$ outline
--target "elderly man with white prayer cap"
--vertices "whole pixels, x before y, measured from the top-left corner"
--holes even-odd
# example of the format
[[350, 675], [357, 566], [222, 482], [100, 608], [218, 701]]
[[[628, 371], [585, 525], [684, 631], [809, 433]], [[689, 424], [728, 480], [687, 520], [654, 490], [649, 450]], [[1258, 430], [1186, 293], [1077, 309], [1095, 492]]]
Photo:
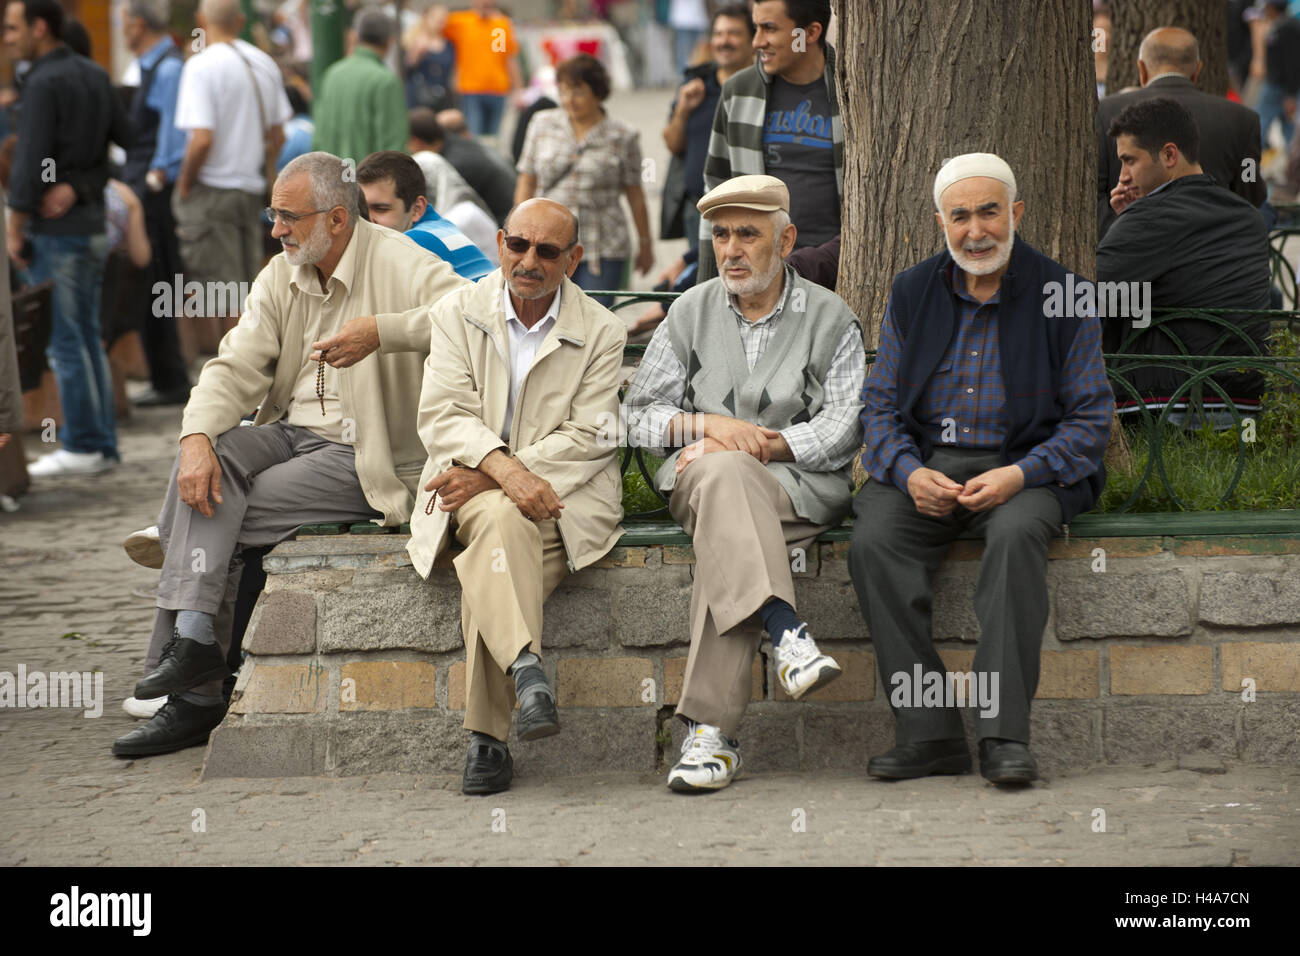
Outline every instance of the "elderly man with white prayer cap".
[[[1114, 401], [1101, 360], [1099, 323], [1095, 315], [1045, 314], [1045, 296], [1066, 287], [1067, 270], [1014, 235], [1024, 211], [1010, 166], [993, 153], [956, 156], [940, 169], [933, 185], [936, 215], [948, 248], [895, 277], [881, 332], [878, 353], [863, 391], [864, 468], [870, 478], [855, 498], [850, 570], [896, 721], [896, 747], [870, 760], [868, 774], [887, 779], [970, 771], [971, 759], [956, 705], [974, 705], [982, 775], [997, 784], [1027, 784], [1038, 776], [1031, 752], [1029, 710], [1038, 683], [1040, 646], [1049, 608], [1046, 574], [1048, 542], [1073, 516], [1094, 506], [1105, 482], [1102, 463]], [[973, 673], [948, 674], [931, 641], [931, 577], [955, 536], [969, 529], [986, 542], [973, 601], [980, 628]]]

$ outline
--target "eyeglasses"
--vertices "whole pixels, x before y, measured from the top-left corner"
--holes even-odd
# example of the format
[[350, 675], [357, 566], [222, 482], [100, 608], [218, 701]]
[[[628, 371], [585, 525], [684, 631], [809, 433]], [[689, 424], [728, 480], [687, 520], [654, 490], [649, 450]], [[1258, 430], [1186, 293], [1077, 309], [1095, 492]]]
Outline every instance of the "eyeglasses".
[[524, 256], [535, 244], [539, 258], [546, 260], [554, 260], [574, 247], [576, 240], [567, 246], [563, 247], [548, 243], [535, 243], [520, 236], [507, 236], [504, 240], [507, 248], [513, 253]]
[[297, 214], [275, 209], [267, 206], [263, 211], [266, 218], [274, 224], [278, 220], [287, 226], [292, 227], [302, 220], [329, 210], [334, 207], [328, 207], [301, 214]]

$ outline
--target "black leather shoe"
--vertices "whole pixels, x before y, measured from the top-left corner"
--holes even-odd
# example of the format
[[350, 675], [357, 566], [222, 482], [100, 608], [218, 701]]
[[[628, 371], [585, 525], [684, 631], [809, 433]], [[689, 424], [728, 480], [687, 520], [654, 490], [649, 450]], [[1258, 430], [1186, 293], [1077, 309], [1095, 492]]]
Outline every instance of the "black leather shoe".
[[997, 738], [986, 738], [979, 741], [980, 764], [982, 777], [996, 784], [1028, 784], [1038, 778], [1036, 762], [1025, 743]]
[[139, 681], [135, 688], [134, 696], [141, 700], [157, 698], [186, 691], [209, 681], [224, 679], [229, 673], [224, 657], [215, 644], [203, 644], [180, 636], [173, 630], [173, 636], [165, 647], [157, 669]]
[[887, 779], [910, 779], [936, 774], [961, 774], [971, 771], [971, 758], [964, 739], [952, 739], [901, 744], [884, 754], [873, 757], [869, 760], [867, 771], [869, 775]]
[[150, 407], [184, 405], [189, 401], [190, 388], [185, 388], [159, 391], [152, 388], [133, 399], [131, 403], [139, 407]]
[[150, 720], [114, 742], [112, 752], [117, 757], [133, 757], [163, 754], [203, 744], [207, 741], [212, 730], [220, 724], [227, 710], [226, 706], [201, 706], [190, 703], [177, 696], [170, 696], [168, 700]]
[[559, 733], [560, 727], [554, 696], [540, 665], [529, 665], [516, 669], [513, 673], [519, 710], [516, 720], [517, 735], [520, 740], [531, 741]]
[[494, 740], [486, 743], [472, 739], [468, 750], [463, 778], [462, 792], [467, 795], [484, 795], [508, 790], [512, 781], [513, 773], [512, 758], [505, 744]]

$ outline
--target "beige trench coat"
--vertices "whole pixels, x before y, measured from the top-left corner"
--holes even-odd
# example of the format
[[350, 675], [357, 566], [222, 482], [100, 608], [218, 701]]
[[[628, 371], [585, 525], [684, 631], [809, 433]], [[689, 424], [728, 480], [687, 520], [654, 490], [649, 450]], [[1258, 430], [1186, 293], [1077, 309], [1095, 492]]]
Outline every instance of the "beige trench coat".
[[[368, 503], [384, 515], [382, 524], [398, 525], [408, 517], [424, 452], [415, 428], [414, 413], [429, 336], [429, 306], [448, 293], [472, 286], [443, 261], [398, 232], [360, 220], [329, 283], [342, 297], [337, 312], [340, 321], [376, 314], [380, 344], [378, 350], [337, 375], [343, 420], [353, 423], [356, 471]], [[257, 407], [256, 426], [284, 419], [304, 360], [304, 337], [310, 300], [302, 287], [318, 282], [314, 266], [291, 266], [281, 252], [257, 276], [238, 324], [222, 339], [217, 356], [205, 365], [184, 412], [181, 436], [202, 432], [213, 441]]]
[[[626, 331], [622, 322], [566, 278], [563, 283], [560, 310], [520, 387], [508, 448], [526, 468], [549, 482], [565, 507], [557, 523], [571, 570], [578, 570], [605, 555], [621, 535], [622, 504], [618, 459], [618, 391]], [[502, 303], [503, 274], [499, 268], [471, 288], [447, 296], [432, 309], [432, 340], [425, 366], [418, 418], [418, 432], [429, 453], [417, 493], [408, 550], [416, 570], [426, 578], [437, 555], [449, 540], [451, 514], [428, 506], [433, 495], [423, 485], [455, 463], [475, 468], [488, 453], [503, 446], [501, 439], [510, 387], [509, 338]]]

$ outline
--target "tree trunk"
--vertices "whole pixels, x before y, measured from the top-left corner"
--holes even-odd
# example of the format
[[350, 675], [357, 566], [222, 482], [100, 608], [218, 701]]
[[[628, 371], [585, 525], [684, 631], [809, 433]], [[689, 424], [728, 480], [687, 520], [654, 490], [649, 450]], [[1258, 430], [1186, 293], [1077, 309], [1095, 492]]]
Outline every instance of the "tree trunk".
[[869, 348], [874, 348], [893, 276], [943, 249], [945, 240], [934, 218], [933, 180], [945, 158], [976, 151], [997, 153], [1010, 164], [1026, 207], [1019, 232], [1027, 241], [1071, 270], [1087, 276], [1095, 275], [1096, 198], [1095, 83], [1091, 45], [1091, 7], [1087, 0], [872, 0], [836, 0], [840, 42], [837, 75], [845, 133], [845, 180], [839, 293], [862, 320]]
[[[995, 152], [1011, 165], [1025, 209], [1019, 233], [1036, 248], [1082, 276], [1095, 276], [1096, 98], [1092, 48], [1091, 6], [1087, 0], [1003, 0], [997, 4], [981, 0], [835, 0], [839, 41], [836, 76], [845, 131], [845, 163], [842, 242], [838, 292], [862, 320], [868, 349], [876, 346], [893, 276], [943, 249], [944, 239], [934, 217], [932, 185], [943, 160], [969, 151]], [[1107, 465], [1125, 463], [1129, 451], [1114, 420]]]
[[1137, 58], [1142, 39], [1153, 29], [1166, 26], [1182, 27], [1192, 33], [1197, 39], [1204, 65], [1197, 85], [1202, 91], [1221, 96], [1226, 94], [1228, 87], [1227, 52], [1226, 46], [1227, 12], [1224, 0], [1110, 0], [1112, 27], [1108, 39], [1107, 94], [1116, 93], [1127, 87], [1139, 85]]

